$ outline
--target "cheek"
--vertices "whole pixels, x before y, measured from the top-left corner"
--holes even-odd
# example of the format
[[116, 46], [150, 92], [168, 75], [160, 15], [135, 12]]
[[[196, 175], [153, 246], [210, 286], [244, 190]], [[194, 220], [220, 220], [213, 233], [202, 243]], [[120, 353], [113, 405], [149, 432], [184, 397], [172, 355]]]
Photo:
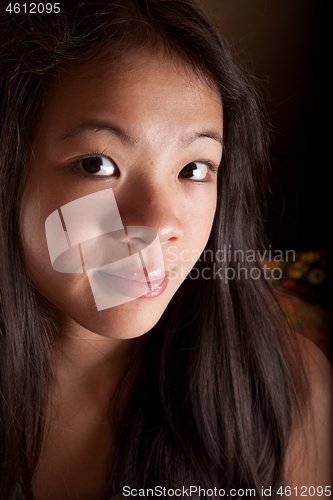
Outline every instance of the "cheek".
[[52, 302], [56, 302], [61, 295], [61, 291], [68, 290], [69, 278], [71, 278], [71, 288], [75, 287], [79, 276], [75, 275], [67, 276], [57, 272], [53, 268], [50, 259], [45, 230], [45, 221], [49, 213], [53, 210], [53, 206], [57, 204], [57, 200], [53, 200], [50, 196], [45, 196], [43, 190], [39, 189], [38, 184], [34, 186], [32, 182], [28, 179], [22, 200], [21, 213], [21, 234], [24, 252], [24, 256], [28, 273], [35, 287]]
[[31, 193], [27, 193], [23, 201], [21, 216], [21, 229], [25, 260], [30, 278], [35, 288], [49, 301], [57, 308], [59, 317], [64, 313], [66, 318], [72, 318], [76, 323], [93, 332], [107, 336], [108, 328], [110, 318], [101, 317], [96, 310], [95, 303], [86, 274], [61, 273], [54, 270], [51, 263], [46, 239], [45, 222], [46, 216], [38, 202], [38, 197]]
[[27, 266], [28, 273], [32, 282], [39, 292], [49, 299], [51, 302], [56, 303], [62, 294], [61, 291], [65, 290], [69, 291], [76, 286], [78, 275], [66, 275], [56, 272], [51, 265], [45, 232], [45, 218], [39, 213], [34, 199], [30, 197], [29, 199], [24, 200], [21, 216], [21, 230], [25, 261]]
[[[48, 257], [47, 244], [45, 234], [45, 220], [50, 210], [50, 205], [53, 203], [52, 196], [55, 191], [53, 187], [51, 191], [46, 189], [41, 181], [39, 170], [35, 167], [30, 167], [27, 181], [25, 187], [21, 207], [21, 233], [25, 254], [26, 260], [29, 266], [37, 262], [41, 263]], [[57, 204], [55, 199], [53, 204]]]
[[212, 227], [216, 208], [214, 193], [212, 193], [212, 197], [209, 201], [208, 199], [204, 209], [202, 206], [201, 215], [199, 210], [192, 212], [192, 216], [187, 216], [186, 221], [184, 221], [185, 237], [180, 246], [172, 245], [167, 249], [167, 269], [170, 274], [170, 278], [171, 282], [175, 281], [175, 290], [185, 279], [188, 274], [190, 274], [192, 269], [198, 261], [208, 242]]
[[32, 269], [45, 266], [45, 262], [48, 255], [44, 227], [44, 218], [40, 212], [38, 200], [36, 193], [28, 192], [26, 191], [23, 198], [21, 213], [21, 233], [25, 257], [29, 269]]
[[186, 246], [189, 251], [193, 253], [194, 262], [196, 261], [195, 257], [203, 251], [208, 241], [214, 220], [216, 209], [216, 203], [217, 199], [215, 190], [210, 190], [210, 196], [205, 196], [205, 198], [195, 205], [190, 212], [186, 214], [186, 218], [184, 224], [188, 237]]

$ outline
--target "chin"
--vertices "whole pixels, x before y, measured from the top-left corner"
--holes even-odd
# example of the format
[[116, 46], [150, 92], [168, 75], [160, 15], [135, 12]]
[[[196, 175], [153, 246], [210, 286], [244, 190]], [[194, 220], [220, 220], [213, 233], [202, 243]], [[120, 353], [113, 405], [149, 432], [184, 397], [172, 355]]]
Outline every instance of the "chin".
[[143, 335], [154, 327], [160, 319], [168, 304], [156, 298], [145, 298], [143, 299], [136, 299], [127, 303], [107, 309], [102, 311], [98, 311], [94, 308], [63, 307], [52, 304], [53, 309], [59, 321], [58, 328], [60, 332], [69, 332], [70, 336], [83, 337], [92, 333], [111, 339], [131, 339], [139, 337]]
[[143, 335], [154, 327], [162, 316], [164, 309], [160, 311], [155, 309], [153, 312], [147, 313], [136, 308], [134, 304], [129, 303], [125, 309], [123, 305], [118, 307], [122, 309], [117, 312], [117, 306], [110, 311], [100, 316], [98, 324], [95, 325], [91, 331], [102, 336], [114, 339], [130, 339], [139, 337]]

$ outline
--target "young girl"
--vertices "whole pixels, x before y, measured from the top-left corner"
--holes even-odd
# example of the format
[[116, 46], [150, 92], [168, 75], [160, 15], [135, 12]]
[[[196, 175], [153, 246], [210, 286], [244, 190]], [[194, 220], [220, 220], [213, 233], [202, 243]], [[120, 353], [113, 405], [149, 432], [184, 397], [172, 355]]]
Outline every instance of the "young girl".
[[32, 3], [11, 12], [1, 3], [1, 235], [1, 310], [0, 499], [92, 500], [140, 496], [210, 498], [330, 496], [330, 369], [324, 356], [311, 344], [294, 336], [285, 325], [264, 272], [257, 251], [263, 249], [260, 203], [266, 183], [266, 137], [255, 95], [211, 25], [191, 0], [134, 0], [89, 2], [78, 1], [44, 5], [45, 12], [29, 12]]

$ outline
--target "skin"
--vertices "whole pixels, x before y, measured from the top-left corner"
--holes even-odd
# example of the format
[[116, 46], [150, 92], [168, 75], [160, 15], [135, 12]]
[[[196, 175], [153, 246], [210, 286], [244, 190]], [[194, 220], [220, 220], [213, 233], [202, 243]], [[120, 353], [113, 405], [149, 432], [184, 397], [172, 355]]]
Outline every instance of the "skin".
[[[223, 124], [221, 99], [215, 91], [181, 63], [158, 55], [139, 53], [113, 68], [109, 65], [101, 69], [85, 64], [64, 69], [60, 77], [52, 82], [44, 104], [37, 116], [22, 209], [22, 236], [28, 270], [35, 287], [54, 307], [61, 338], [55, 353], [57, 384], [50, 397], [48, 419], [51, 423], [34, 483], [36, 498], [61, 499], [74, 498], [77, 491], [81, 500], [97, 498], [102, 493], [113, 437], [108, 421], [108, 406], [110, 397], [140, 336], [154, 326], [195, 262], [189, 255], [200, 255], [206, 245], [215, 215], [217, 174], [208, 168], [203, 181], [195, 181], [182, 176], [184, 167], [192, 162], [211, 163], [216, 171], [221, 161]], [[124, 226], [147, 226], [156, 229], [159, 236], [166, 270], [170, 270], [170, 277], [166, 290], [157, 297], [139, 299], [102, 311], [96, 310], [86, 275], [60, 273], [52, 269], [45, 236], [45, 220], [54, 210], [75, 199], [112, 187]], [[97, 177], [83, 171], [81, 159], [88, 154], [110, 158], [118, 167], [114, 175]], [[121, 134], [104, 129], [77, 131], [77, 127], [89, 120], [104, 122], [122, 130]], [[181, 258], [186, 249], [186, 260]]]
[[303, 409], [303, 420], [301, 420], [297, 412], [295, 413], [290, 440], [286, 456], [285, 472], [286, 478], [285, 484], [291, 486], [289, 498], [298, 499], [301, 495], [316, 498], [332, 496], [333, 466], [332, 448], [333, 436], [332, 428], [333, 394], [333, 379], [332, 366], [319, 348], [303, 336], [298, 334], [298, 341], [300, 350], [309, 384], [309, 397], [308, 406]]

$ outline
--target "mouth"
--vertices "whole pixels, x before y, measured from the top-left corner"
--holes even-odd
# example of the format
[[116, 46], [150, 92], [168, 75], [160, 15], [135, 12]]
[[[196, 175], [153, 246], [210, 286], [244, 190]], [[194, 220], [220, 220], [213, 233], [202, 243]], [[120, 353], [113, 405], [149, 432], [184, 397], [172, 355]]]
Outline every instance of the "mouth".
[[169, 277], [167, 272], [159, 270], [148, 273], [144, 267], [144, 276], [142, 275], [142, 271], [139, 273], [133, 272], [128, 275], [130, 276], [121, 276], [103, 271], [99, 271], [99, 272], [107, 282], [108, 286], [117, 292], [127, 297], [136, 298], [151, 298], [156, 297], [162, 294], [168, 285]]

